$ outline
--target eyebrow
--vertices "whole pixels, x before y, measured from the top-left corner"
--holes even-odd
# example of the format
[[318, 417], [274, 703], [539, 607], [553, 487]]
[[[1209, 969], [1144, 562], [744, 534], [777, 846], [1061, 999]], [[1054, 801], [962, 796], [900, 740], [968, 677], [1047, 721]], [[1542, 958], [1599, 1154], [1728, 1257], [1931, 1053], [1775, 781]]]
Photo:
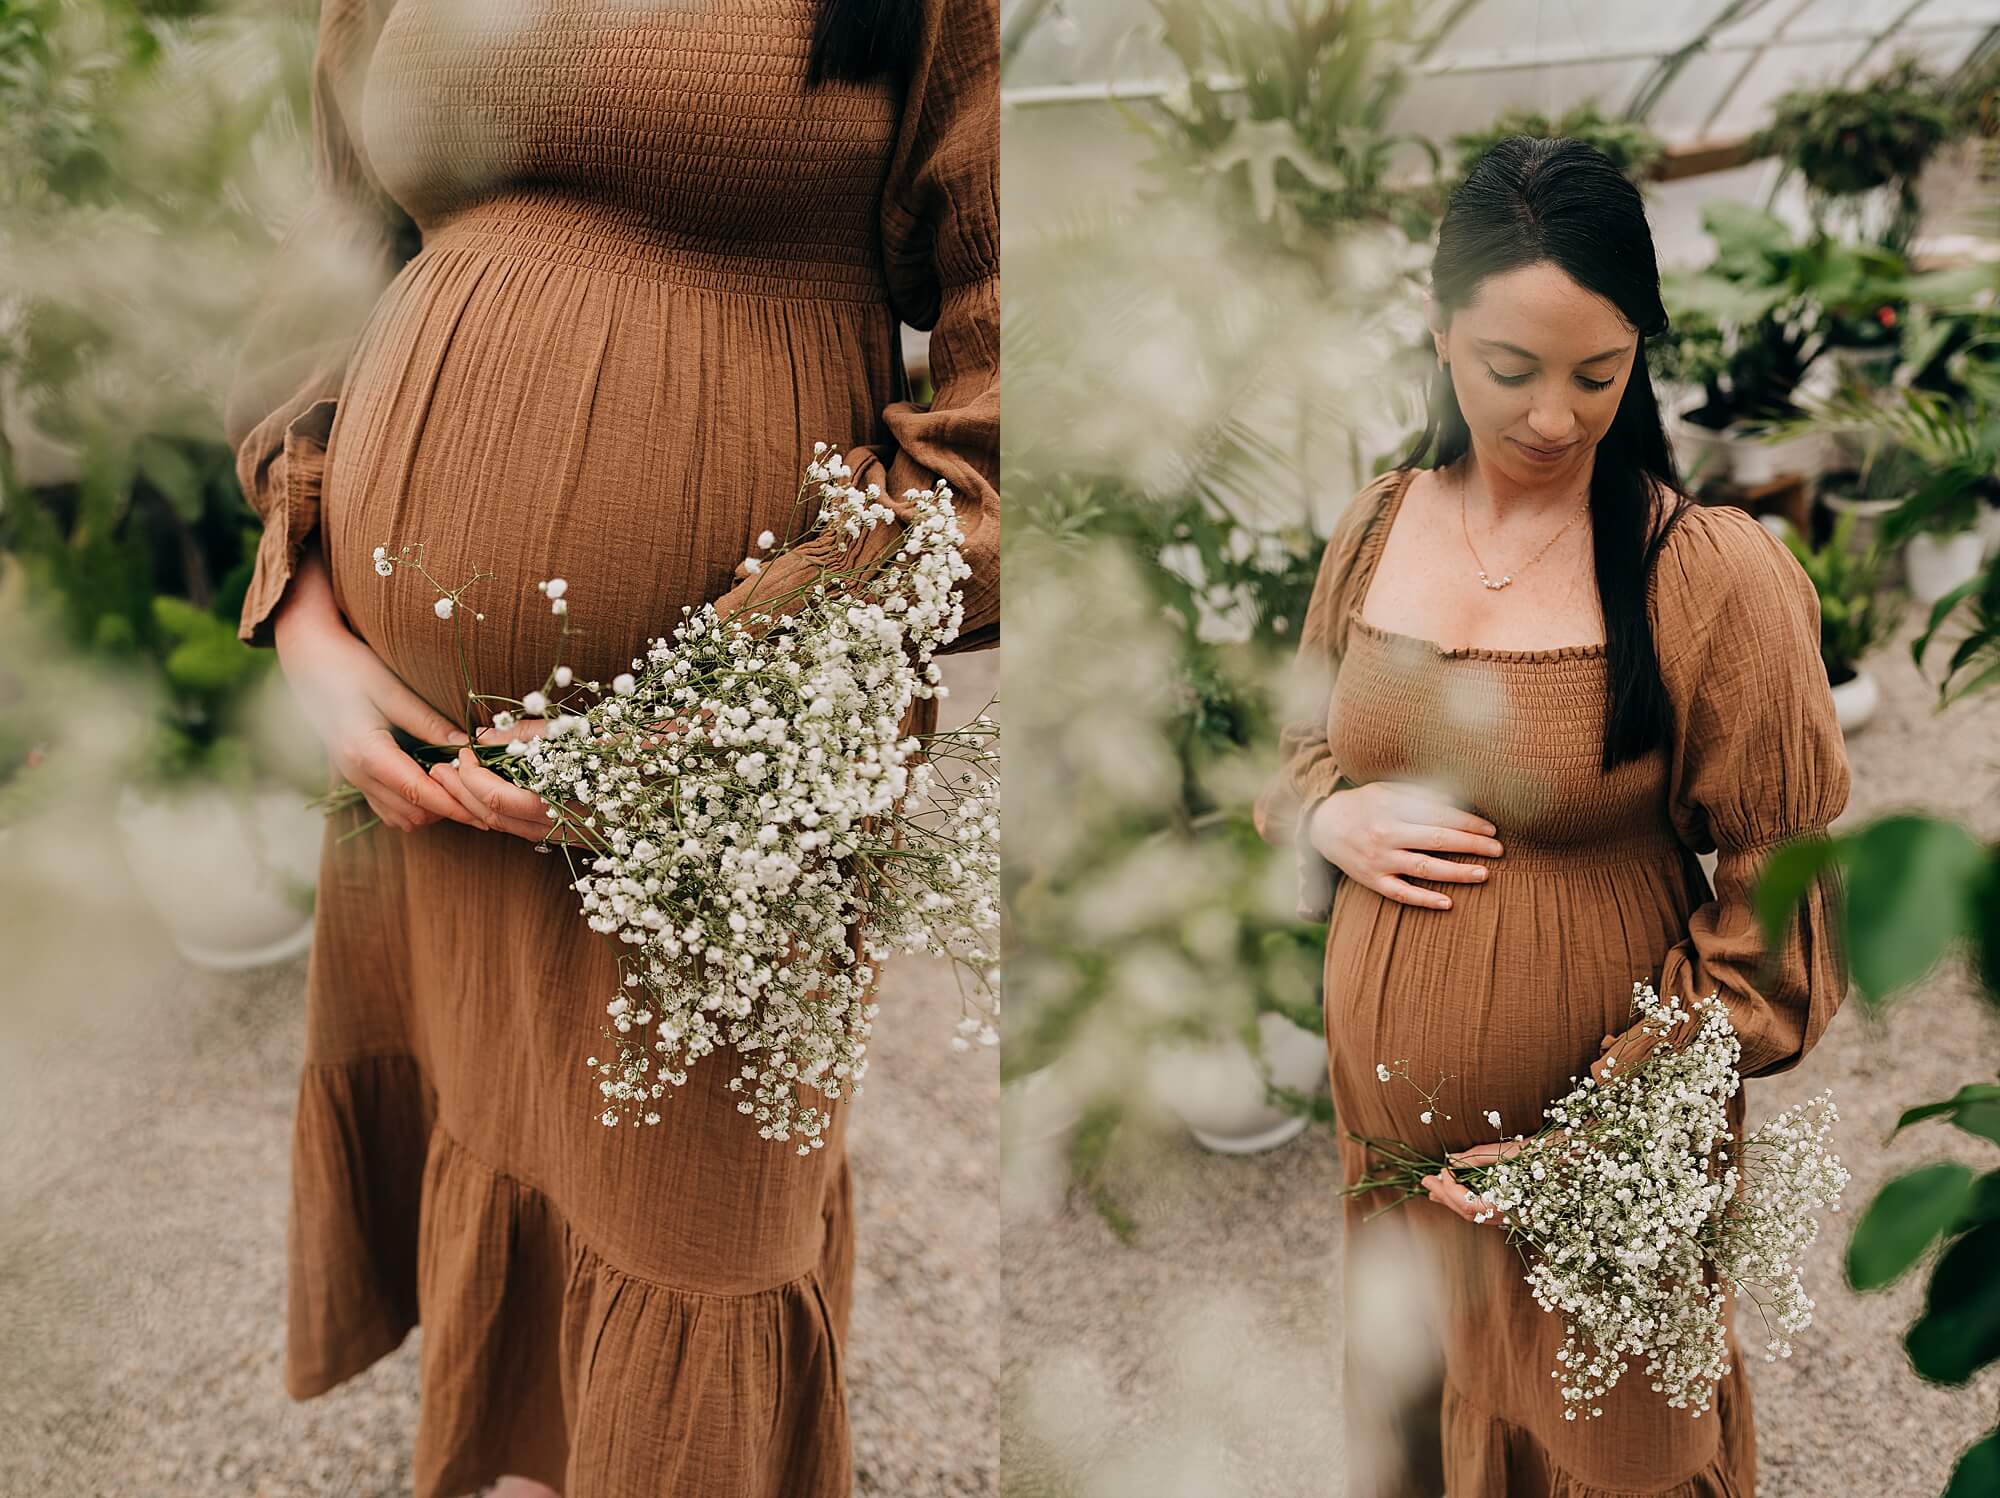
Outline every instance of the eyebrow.
[[[1539, 355], [1518, 346], [1499, 340], [1476, 340], [1476, 346], [1483, 350], [1501, 350], [1533, 362], [1541, 362]], [[1630, 345], [1621, 345], [1577, 362], [1581, 364], [1593, 364], [1623, 355], [1629, 350]]]

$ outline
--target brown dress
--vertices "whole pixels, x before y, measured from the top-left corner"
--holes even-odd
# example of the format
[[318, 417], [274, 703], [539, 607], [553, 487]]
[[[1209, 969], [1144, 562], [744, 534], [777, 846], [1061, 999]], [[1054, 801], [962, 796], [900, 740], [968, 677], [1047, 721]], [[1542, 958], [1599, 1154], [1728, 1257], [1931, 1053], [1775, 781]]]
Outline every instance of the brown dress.
[[[1343, 514], [1320, 568], [1299, 655], [1327, 683], [1326, 712], [1286, 729], [1284, 771], [1261, 807], [1268, 836], [1292, 835], [1301, 855], [1301, 915], [1327, 919], [1325, 1025], [1336, 1112], [1346, 1130], [1406, 1140], [1433, 1153], [1534, 1131], [1544, 1107], [1590, 1069], [1609, 1033], [1632, 1058], [1630, 989], [1642, 977], [1685, 999], [1719, 991], [1741, 1036], [1746, 1077], [1790, 1068], [1823, 1032], [1846, 992], [1832, 930], [1833, 884], [1811, 893], [1769, 976], [1749, 894], [1763, 851], [1778, 840], [1823, 828], [1846, 804], [1849, 770], [1818, 653], [1818, 602], [1809, 581], [1782, 545], [1742, 510], [1696, 507], [1668, 535], [1650, 584], [1649, 608], [1674, 722], [1665, 746], [1606, 775], [1600, 768], [1606, 651], [1598, 644], [1527, 650], [1440, 647], [1363, 621], [1362, 603], [1412, 470], [1373, 481]], [[1737, 1352], [1709, 1417], [1670, 1408], [1634, 1365], [1591, 1420], [1566, 1421], [1555, 1379], [1561, 1320], [1535, 1304], [1505, 1233], [1418, 1198], [1363, 1226], [1386, 1198], [1346, 1199], [1349, 1269], [1359, 1233], [1416, 1232], [1441, 1268], [1442, 1399], [1434, 1427], [1420, 1410], [1416, 1445], [1436, 1445], [1448, 1498], [1599, 1498], [1640, 1493], [1686, 1498], [1749, 1498], [1755, 1487], [1755, 1444], [1747, 1381]], [[1417, 778], [1441, 780], [1498, 828], [1502, 857], [1449, 856], [1492, 866], [1484, 884], [1428, 883], [1454, 897], [1444, 912], [1391, 901], [1335, 871], [1303, 838], [1306, 812], [1339, 785]], [[1359, 1467], [1390, 1421], [1370, 1351], [1351, 1335], [1345, 1359], [1352, 1498], [1389, 1492], [1437, 1497], [1438, 1473], [1366, 1474]], [[1435, 1130], [1423, 1128], [1408, 1085], [1380, 1083], [1375, 1066], [1404, 1060], [1427, 1088], [1448, 1074]], [[1364, 1150], [1342, 1138], [1345, 1179], [1365, 1174]], [[1713, 893], [1695, 855], [1719, 854]]]
[[[319, 547], [349, 626], [424, 700], [455, 719], [464, 700], [450, 633], [414, 571], [378, 579], [372, 549], [424, 541], [431, 570], [452, 585], [483, 567], [469, 671], [479, 690], [524, 695], [556, 664], [557, 624], [535, 581], [568, 579], [576, 677], [607, 681], [688, 605], [723, 596], [760, 529], [794, 534], [793, 503], [813, 441], [828, 440], [890, 497], [946, 477], [970, 534], [964, 649], [997, 638], [997, 14], [992, 0], [921, 0], [914, 67], [905, 77], [805, 85], [816, 0], [556, 0], [499, 8], [447, 0], [324, 0], [314, 74], [316, 189], [249, 344], [227, 418], [246, 494], [266, 523], [241, 635], [260, 644], [303, 545]], [[505, 1471], [529, 1475], [573, 1498], [835, 1498], [852, 1490], [842, 1351], [850, 1301], [853, 1224], [843, 1105], [825, 1147], [807, 1157], [759, 1138], [726, 1091], [727, 1053], [699, 1063], [652, 1128], [602, 1125], [587, 1060], [618, 982], [615, 946], [584, 923], [565, 856], [445, 820], [404, 836], [380, 826], [343, 843], [365, 808], [327, 826], [308, 983], [308, 1051], [294, 1130], [286, 1383], [298, 1399], [332, 1389], [423, 1329], [416, 1498], [465, 1493]], [[931, 329], [932, 403], [909, 401], [897, 321]]]

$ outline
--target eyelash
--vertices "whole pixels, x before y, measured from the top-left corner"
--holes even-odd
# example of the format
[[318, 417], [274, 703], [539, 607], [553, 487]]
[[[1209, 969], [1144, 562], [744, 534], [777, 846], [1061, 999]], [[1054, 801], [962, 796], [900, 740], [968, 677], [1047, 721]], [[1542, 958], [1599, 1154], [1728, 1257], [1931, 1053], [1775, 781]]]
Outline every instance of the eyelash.
[[[1487, 366], [1488, 375], [1497, 383], [1506, 387], [1515, 387], [1525, 383], [1532, 377], [1532, 371], [1516, 376], [1506, 376]], [[1609, 380], [1599, 382], [1577, 377], [1578, 385], [1587, 391], [1600, 392], [1609, 388], [1613, 382]]]

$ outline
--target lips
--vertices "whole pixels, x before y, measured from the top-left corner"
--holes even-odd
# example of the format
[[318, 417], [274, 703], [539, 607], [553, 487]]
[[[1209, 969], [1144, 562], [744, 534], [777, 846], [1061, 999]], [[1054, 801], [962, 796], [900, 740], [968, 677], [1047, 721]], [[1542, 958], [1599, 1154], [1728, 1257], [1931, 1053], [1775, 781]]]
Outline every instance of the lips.
[[1553, 460], [1572, 450], [1574, 443], [1552, 448], [1527, 443], [1514, 439], [1518, 445], [1531, 454], [1546, 459]]

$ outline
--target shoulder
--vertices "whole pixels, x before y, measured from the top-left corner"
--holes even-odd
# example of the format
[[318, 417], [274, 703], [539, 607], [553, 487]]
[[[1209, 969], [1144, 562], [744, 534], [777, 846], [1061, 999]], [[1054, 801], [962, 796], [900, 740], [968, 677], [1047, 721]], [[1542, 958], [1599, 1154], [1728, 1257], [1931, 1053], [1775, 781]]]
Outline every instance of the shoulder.
[[1671, 658], [1706, 652], [1722, 640], [1755, 642], [1782, 658], [1796, 644], [1817, 655], [1819, 616], [1817, 595], [1808, 576], [1783, 541], [1749, 513], [1733, 506], [1689, 504], [1674, 518], [1661, 545], [1648, 586], [1658, 652], [1664, 666]]
[[1387, 509], [1389, 500], [1404, 485], [1418, 476], [1417, 471], [1408, 469], [1391, 469], [1373, 479], [1354, 494], [1333, 526], [1327, 545], [1327, 554], [1351, 560], [1369, 538]]

